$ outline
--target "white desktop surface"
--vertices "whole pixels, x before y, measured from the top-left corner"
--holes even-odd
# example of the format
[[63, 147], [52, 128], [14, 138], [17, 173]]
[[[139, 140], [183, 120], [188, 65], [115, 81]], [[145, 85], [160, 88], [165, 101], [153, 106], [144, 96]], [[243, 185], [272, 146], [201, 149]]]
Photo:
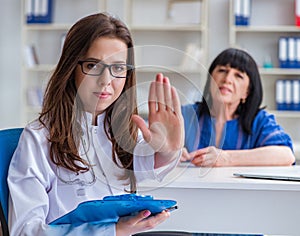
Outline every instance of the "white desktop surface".
[[241, 178], [233, 176], [233, 173], [250, 170], [254, 168], [266, 169], [271, 168], [281, 169], [290, 168], [296, 168], [300, 170], [300, 166], [288, 167], [233, 167], [211, 168], [200, 168], [185, 164], [180, 164], [164, 181], [157, 186], [157, 182], [149, 181], [139, 184], [140, 194], [151, 194], [157, 199], [173, 199], [177, 201], [178, 205], [178, 209], [171, 213], [171, 217], [154, 230], [172, 230], [194, 232], [233, 233], [260, 233], [278, 235], [300, 235], [300, 182]]

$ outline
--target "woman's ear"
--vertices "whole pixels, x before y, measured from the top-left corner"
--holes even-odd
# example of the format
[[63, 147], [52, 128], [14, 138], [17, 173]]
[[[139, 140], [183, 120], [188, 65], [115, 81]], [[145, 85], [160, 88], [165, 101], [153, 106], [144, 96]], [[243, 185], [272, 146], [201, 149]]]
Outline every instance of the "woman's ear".
[[249, 91], [247, 90], [245, 95], [243, 97], [242, 95], [241, 102], [243, 105], [245, 103], [247, 98], [249, 94]]
[[242, 99], [246, 100], [249, 95], [249, 88], [248, 88], [245, 95]]

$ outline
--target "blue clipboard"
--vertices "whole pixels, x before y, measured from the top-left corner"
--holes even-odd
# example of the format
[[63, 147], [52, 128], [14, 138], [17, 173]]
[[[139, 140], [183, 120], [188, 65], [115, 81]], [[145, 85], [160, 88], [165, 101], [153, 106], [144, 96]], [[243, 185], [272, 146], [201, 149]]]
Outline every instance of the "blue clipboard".
[[83, 202], [78, 205], [77, 208], [70, 212], [51, 222], [50, 225], [71, 224], [75, 225], [79, 225], [85, 223], [115, 223], [118, 221], [119, 217], [131, 215], [143, 210], [149, 210], [154, 215], [168, 209], [177, 209], [177, 202], [174, 200], [167, 200], [155, 199], [150, 195], [124, 194], [120, 195], [110, 196], [105, 197], [101, 200], [95, 200]]

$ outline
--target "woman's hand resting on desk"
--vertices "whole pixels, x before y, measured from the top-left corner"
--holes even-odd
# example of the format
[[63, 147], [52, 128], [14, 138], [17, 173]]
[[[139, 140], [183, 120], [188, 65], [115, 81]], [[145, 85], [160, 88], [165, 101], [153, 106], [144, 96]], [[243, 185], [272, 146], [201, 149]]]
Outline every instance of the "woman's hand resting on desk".
[[213, 146], [209, 146], [209, 147], [204, 148], [188, 153], [188, 152], [185, 147], [182, 152], [181, 161], [189, 161], [196, 166], [207, 167], [215, 167], [230, 166], [230, 161], [229, 154], [225, 151], [217, 148]]
[[165, 211], [154, 216], [150, 216], [151, 212], [147, 210], [145, 210], [140, 212], [135, 216], [131, 216], [121, 217], [116, 225], [116, 236], [129, 236], [133, 234], [139, 233], [153, 228], [159, 224], [163, 222], [168, 218], [169, 218], [170, 214], [169, 212]]
[[186, 148], [183, 148], [182, 153], [180, 160], [182, 162], [191, 161], [193, 159], [190, 155]]
[[241, 150], [222, 150], [212, 146], [204, 148], [188, 153], [187, 150], [184, 150], [180, 161], [189, 161], [196, 166], [203, 167], [217, 167], [240, 166], [283, 166], [292, 165], [295, 160], [294, 154], [290, 148], [286, 146], [276, 146], [266, 146], [257, 148]]

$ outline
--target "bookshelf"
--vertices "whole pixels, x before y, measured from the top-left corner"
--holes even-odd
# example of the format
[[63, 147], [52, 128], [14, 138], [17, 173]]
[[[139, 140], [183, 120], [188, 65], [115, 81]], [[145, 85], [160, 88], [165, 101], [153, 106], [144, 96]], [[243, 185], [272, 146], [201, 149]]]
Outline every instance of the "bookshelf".
[[[87, 1], [79, 0], [66, 0], [62, 1], [52, 0], [52, 15], [50, 23], [28, 23], [28, 0], [22, 0], [21, 7], [21, 39], [22, 58], [21, 79], [21, 112], [22, 116], [21, 121], [23, 125], [36, 118], [41, 109], [42, 95], [46, 84], [60, 56], [63, 39], [64, 36], [73, 23], [83, 16], [100, 11], [106, 11], [107, 4], [107, 0], [91, 0]], [[37, 61], [32, 61], [32, 52], [27, 53], [33, 46], [37, 57]], [[72, 11], [70, 11], [70, 7], [72, 7]]]
[[[26, 19], [26, 0], [22, 0], [22, 50], [34, 44], [39, 63], [29, 66], [26, 57], [23, 56], [23, 61], [21, 77], [22, 101], [22, 121], [24, 125], [37, 116], [41, 108], [41, 95], [51, 73], [60, 55], [63, 36], [74, 22], [84, 16], [96, 12], [107, 11], [120, 17], [130, 28], [136, 48], [135, 48], [138, 84], [138, 97], [139, 109], [142, 114], [147, 113], [147, 100], [149, 83], [154, 79], [157, 72], [163, 72], [172, 80], [172, 84], [178, 89], [182, 100], [190, 103], [200, 96], [199, 90], [206, 79], [206, 70], [208, 42], [208, 23], [207, 16], [208, 8], [207, 0], [155, 0], [151, 1], [143, 0], [68, 0], [61, 1], [53, 0], [52, 22], [47, 24], [27, 24]], [[155, 17], [152, 16], [155, 11]]]
[[138, 89], [138, 100], [139, 108], [141, 113], [147, 113], [147, 106], [148, 82], [152, 80], [157, 72], [161, 71], [170, 78], [172, 83], [177, 89], [182, 103], [191, 103], [200, 98], [200, 92], [206, 80], [207, 70], [206, 68], [208, 56], [208, 0], [190, 0], [186, 1], [178, 0], [155, 0], [151, 1], [143, 0], [126, 0], [125, 14], [125, 18], [132, 33], [136, 48], [136, 57]]
[[[280, 68], [278, 56], [278, 41], [280, 36], [289, 37], [300, 37], [300, 28], [295, 25], [295, 17], [294, 0], [251, 0], [249, 25], [243, 26], [239, 26], [235, 25], [235, 0], [230, 0], [229, 9], [229, 45], [246, 49], [252, 55], [259, 65], [264, 92], [263, 104], [269, 111], [275, 115], [277, 121], [282, 125], [286, 132], [290, 134], [294, 142], [294, 147], [297, 159], [300, 159], [300, 136], [298, 131], [300, 128], [300, 111], [281, 111], [277, 110], [276, 101], [276, 81], [280, 79], [300, 79], [300, 69], [288, 68]], [[264, 68], [264, 64], [268, 59], [272, 64], [272, 68]]]

